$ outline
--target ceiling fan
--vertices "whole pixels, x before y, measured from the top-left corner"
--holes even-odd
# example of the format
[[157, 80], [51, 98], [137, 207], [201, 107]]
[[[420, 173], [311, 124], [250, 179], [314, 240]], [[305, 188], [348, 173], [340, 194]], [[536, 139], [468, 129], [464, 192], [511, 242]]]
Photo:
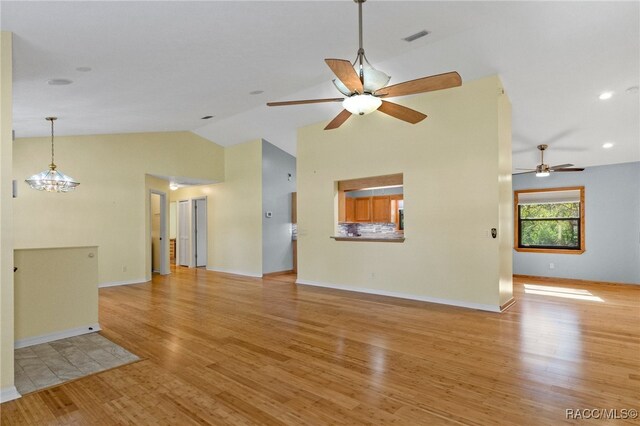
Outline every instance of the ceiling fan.
[[359, 22], [359, 47], [355, 61], [352, 63], [347, 60], [337, 59], [325, 59], [326, 63], [336, 76], [333, 82], [337, 89], [346, 97], [336, 98], [302, 100], [266, 103], [270, 106], [280, 106], [332, 102], [342, 102], [343, 110], [326, 126], [325, 130], [335, 129], [344, 123], [352, 114], [365, 115], [377, 110], [396, 118], [410, 123], [415, 124], [426, 118], [425, 114], [398, 104], [387, 101], [382, 98], [410, 95], [456, 87], [462, 84], [460, 75], [456, 72], [451, 72], [421, 78], [389, 86], [387, 84], [391, 77], [381, 71], [375, 69], [367, 60], [363, 46], [362, 13], [362, 4], [367, 0], [353, 0], [358, 4]]
[[545, 143], [537, 146], [541, 153], [541, 164], [537, 165], [535, 169], [515, 169], [518, 170], [527, 170], [527, 171], [514, 174], [536, 173], [536, 177], [544, 177], [549, 176], [551, 172], [579, 172], [584, 170], [584, 168], [572, 168], [573, 164], [563, 164], [554, 166], [550, 166], [544, 163], [544, 151], [549, 147]]

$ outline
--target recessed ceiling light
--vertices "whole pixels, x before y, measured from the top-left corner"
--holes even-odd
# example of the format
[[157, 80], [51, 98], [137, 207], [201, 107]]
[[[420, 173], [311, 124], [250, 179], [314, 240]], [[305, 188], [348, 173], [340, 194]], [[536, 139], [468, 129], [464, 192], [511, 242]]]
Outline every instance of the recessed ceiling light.
[[608, 149], [612, 148], [615, 145], [611, 142], [607, 142], [602, 145], [603, 148]]
[[201, 117], [201, 119], [206, 120], [213, 118], [215, 116], [209, 115]]
[[631, 94], [633, 94], [638, 93], [639, 89], [639, 87], [637, 86], [633, 86], [626, 89], [626, 93]]
[[613, 96], [613, 92], [603, 92], [599, 95], [599, 99], [601, 100], [605, 100], [609, 99]]
[[76, 70], [80, 72], [88, 72], [92, 70], [92, 69], [93, 68], [84, 66], [82, 67], [77, 67]]
[[251, 95], [256, 95], [264, 93], [264, 91], [262, 90], [255, 90], [248, 93]]
[[72, 83], [74, 81], [67, 79], [51, 79], [46, 82], [50, 85], [68, 85]]
[[429, 34], [430, 34], [430, 32], [425, 30], [423, 30], [411, 35], [404, 38], [403, 39], [403, 40], [408, 42], [412, 42]]

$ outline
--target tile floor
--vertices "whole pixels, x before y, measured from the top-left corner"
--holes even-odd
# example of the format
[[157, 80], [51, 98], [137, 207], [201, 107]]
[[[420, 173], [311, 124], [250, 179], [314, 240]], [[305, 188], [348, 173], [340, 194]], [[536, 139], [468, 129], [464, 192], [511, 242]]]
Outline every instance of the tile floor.
[[136, 361], [141, 359], [97, 333], [91, 333], [15, 350], [15, 386], [20, 393], [24, 394], [55, 385], [71, 380]]

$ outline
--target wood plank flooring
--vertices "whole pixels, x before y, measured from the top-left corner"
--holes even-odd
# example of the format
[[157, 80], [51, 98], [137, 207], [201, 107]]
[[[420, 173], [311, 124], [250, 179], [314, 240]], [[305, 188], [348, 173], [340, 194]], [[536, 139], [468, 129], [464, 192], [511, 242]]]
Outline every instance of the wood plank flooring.
[[[143, 284], [100, 289], [100, 321], [103, 335], [144, 359], [142, 361], [28, 395], [1, 405], [1, 425], [26, 424], [144, 424], [317, 425], [324, 424], [471, 425], [504, 424], [512, 425], [580, 423], [566, 417], [566, 409], [640, 409], [640, 286], [515, 280], [516, 304], [502, 314], [326, 289], [294, 286], [292, 276], [278, 276], [262, 280], [177, 267], [171, 275]], [[619, 419], [615, 424], [639, 424], [637, 419]]]

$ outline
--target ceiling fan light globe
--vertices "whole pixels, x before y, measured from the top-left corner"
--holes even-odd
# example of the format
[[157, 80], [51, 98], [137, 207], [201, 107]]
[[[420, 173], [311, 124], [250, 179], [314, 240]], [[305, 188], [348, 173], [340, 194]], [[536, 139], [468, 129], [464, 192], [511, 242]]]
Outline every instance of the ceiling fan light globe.
[[546, 171], [542, 171], [540, 172], [536, 172], [536, 177], [548, 177], [550, 174], [550, 172]]
[[335, 86], [342, 94], [346, 96], [349, 96], [353, 93], [338, 79], [334, 79], [332, 80]]
[[363, 69], [364, 82], [363, 85], [365, 93], [373, 93], [378, 90], [386, 86], [389, 81], [391, 77], [383, 72], [376, 69], [372, 67], [366, 67], [366, 65]]
[[[386, 86], [390, 80], [391, 77], [385, 73], [374, 68], [366, 61], [363, 67], [363, 89], [364, 93], [372, 93]], [[332, 81], [337, 89], [345, 96], [349, 96], [353, 93], [338, 79], [333, 79]], [[360, 74], [359, 65], [354, 65], [354, 69], [359, 76]]]
[[345, 109], [353, 114], [358, 115], [365, 115], [370, 113], [378, 109], [382, 104], [382, 100], [377, 97], [367, 94], [362, 95], [354, 95], [349, 97], [344, 100], [342, 104]]

